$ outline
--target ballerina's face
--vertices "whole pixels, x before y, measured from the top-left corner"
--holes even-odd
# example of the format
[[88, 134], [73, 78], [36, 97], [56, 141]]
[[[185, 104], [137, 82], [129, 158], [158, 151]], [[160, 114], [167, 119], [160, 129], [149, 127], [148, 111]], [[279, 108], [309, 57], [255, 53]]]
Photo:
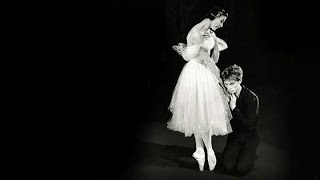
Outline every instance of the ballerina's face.
[[219, 28], [223, 27], [223, 24], [227, 18], [227, 17], [223, 15], [219, 17], [214, 19], [214, 21], [213, 19], [210, 25], [211, 29], [215, 30]]

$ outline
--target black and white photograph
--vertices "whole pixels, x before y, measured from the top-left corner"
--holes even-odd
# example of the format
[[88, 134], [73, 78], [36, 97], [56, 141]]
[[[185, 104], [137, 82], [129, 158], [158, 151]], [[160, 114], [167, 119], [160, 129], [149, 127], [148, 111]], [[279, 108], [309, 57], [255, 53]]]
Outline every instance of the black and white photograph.
[[290, 180], [300, 179], [311, 180], [320, 180], [319, 165], [318, 102], [319, 90], [319, 48], [318, 7], [309, 1], [223, 0], [166, 0], [110, 1], [98, 0], [72, 7], [69, 27], [74, 41], [70, 56], [72, 60], [70, 84], [72, 100], [71, 114], [72, 126], [67, 130], [71, 137], [66, 144], [73, 150], [66, 150], [70, 155], [70, 174], [92, 180], [122, 179], [129, 180], [233, 180], [241, 179]]

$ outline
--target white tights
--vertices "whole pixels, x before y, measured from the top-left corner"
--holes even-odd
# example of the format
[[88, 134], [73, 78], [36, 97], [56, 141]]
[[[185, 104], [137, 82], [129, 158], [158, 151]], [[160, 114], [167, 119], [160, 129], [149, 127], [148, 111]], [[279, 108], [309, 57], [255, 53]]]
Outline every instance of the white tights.
[[217, 160], [216, 162], [216, 159], [215, 154], [212, 148], [211, 137], [209, 134], [206, 134], [201, 136], [197, 135], [194, 135], [196, 144], [196, 150], [193, 154], [193, 157], [195, 157], [199, 164], [200, 171], [203, 171], [204, 159], [205, 155], [204, 154], [204, 144], [206, 148], [208, 156], [208, 162], [210, 171], [211, 171], [215, 168]]
[[212, 149], [211, 137], [208, 133], [204, 135], [203, 136], [195, 135], [194, 134], [196, 146], [197, 149], [202, 148], [203, 150], [204, 146], [204, 144], [207, 150], [210, 149]]

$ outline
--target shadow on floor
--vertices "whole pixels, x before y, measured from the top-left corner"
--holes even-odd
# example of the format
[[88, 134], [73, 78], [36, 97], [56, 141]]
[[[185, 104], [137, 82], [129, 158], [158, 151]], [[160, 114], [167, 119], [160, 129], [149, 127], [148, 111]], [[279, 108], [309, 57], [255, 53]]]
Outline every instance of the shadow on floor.
[[[151, 166], [168, 167], [175, 167], [194, 170], [199, 172], [199, 167], [197, 161], [192, 157], [192, 153], [196, 150], [192, 148], [170, 145], [163, 145], [157, 144], [141, 141], [139, 144], [139, 148], [142, 148], [138, 156], [137, 155], [136, 163], [141, 163], [145, 165]], [[220, 164], [222, 157], [222, 152], [215, 152], [217, 160], [217, 164], [213, 172], [221, 173], [221, 164]], [[206, 170], [210, 169], [206, 160], [204, 168]]]

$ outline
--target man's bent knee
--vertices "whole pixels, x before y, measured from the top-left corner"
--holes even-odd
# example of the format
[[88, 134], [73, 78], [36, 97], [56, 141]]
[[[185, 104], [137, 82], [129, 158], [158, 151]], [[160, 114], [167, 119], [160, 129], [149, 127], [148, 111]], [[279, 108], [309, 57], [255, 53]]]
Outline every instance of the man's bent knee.
[[252, 164], [248, 166], [238, 166], [240, 165], [236, 166], [235, 170], [235, 174], [239, 176], [243, 176], [247, 174], [249, 172], [250, 172], [253, 167], [253, 164]]
[[224, 172], [228, 174], [232, 174], [234, 167], [234, 165], [230, 163], [225, 163], [224, 161], [223, 166], [222, 168]]

